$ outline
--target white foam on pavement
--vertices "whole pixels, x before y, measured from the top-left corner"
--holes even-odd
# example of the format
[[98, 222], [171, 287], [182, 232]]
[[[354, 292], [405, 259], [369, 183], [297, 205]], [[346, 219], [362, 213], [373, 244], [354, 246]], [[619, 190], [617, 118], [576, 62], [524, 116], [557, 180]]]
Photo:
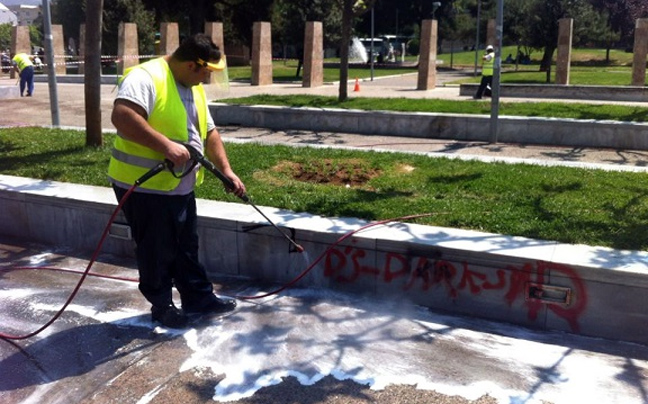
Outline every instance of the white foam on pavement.
[[[642, 394], [623, 381], [624, 365], [616, 356], [563, 346], [552, 341], [565, 335], [553, 333], [544, 343], [542, 335], [517, 327], [481, 321], [490, 330], [484, 331], [469, 329], [475, 320], [435, 314], [423, 309], [360, 299], [324, 291], [294, 291], [263, 305], [241, 303], [237, 312], [206, 328], [185, 333], [184, 337], [195, 354], [181, 366], [181, 371], [197, 367], [211, 367], [214, 373], [226, 376], [215, 388], [214, 401], [227, 402], [251, 396], [260, 388], [280, 383], [285, 377], [294, 376], [302, 385], [311, 385], [329, 375], [341, 380], [351, 380], [380, 390], [391, 384], [415, 385], [421, 389], [434, 390], [447, 395], [460, 395], [472, 401], [488, 393], [502, 403], [540, 403], [545, 400], [558, 404], [580, 402], [643, 403]], [[644, 360], [634, 364], [646, 374], [648, 365]], [[268, 312], [267, 316], [259, 315], [259, 311]]]
[[[329, 375], [341, 380], [350, 380], [377, 390], [390, 385], [414, 385], [418, 388], [474, 400], [486, 394], [505, 404], [532, 404], [547, 401], [555, 404], [583, 402], [637, 404], [646, 402], [648, 385], [648, 348], [640, 345], [577, 336], [554, 332], [536, 332], [520, 327], [470, 318], [438, 314], [404, 302], [382, 301], [323, 290], [293, 289], [281, 295], [250, 302], [241, 301], [235, 312], [192, 329], [181, 331], [155, 327], [147, 316], [130, 307], [106, 310], [101, 301], [95, 307], [72, 303], [67, 311], [105, 323], [151, 328], [157, 333], [167, 333], [183, 338], [193, 354], [178, 366], [178, 373], [193, 369], [210, 369], [213, 374], [225, 376], [215, 387], [213, 399], [219, 402], [228, 402], [251, 396], [261, 388], [278, 384], [286, 377], [293, 376], [303, 385], [312, 385]], [[29, 311], [54, 313], [61, 306], [32, 299], [27, 304]], [[23, 298], [35, 291], [22, 288], [1, 291], [0, 299]], [[153, 390], [140, 399], [143, 404], [153, 399], [160, 390]], [[54, 332], [48, 329], [39, 337], [43, 338]]]

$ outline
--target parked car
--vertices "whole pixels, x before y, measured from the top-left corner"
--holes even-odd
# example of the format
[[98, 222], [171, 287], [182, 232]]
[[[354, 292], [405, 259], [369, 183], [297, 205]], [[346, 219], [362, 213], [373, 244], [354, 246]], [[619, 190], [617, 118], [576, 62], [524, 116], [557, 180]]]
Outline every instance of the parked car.
[[3, 52], [0, 57], [1, 61], [1, 67], [2, 73], [9, 73], [12, 65], [10, 56], [7, 54]]

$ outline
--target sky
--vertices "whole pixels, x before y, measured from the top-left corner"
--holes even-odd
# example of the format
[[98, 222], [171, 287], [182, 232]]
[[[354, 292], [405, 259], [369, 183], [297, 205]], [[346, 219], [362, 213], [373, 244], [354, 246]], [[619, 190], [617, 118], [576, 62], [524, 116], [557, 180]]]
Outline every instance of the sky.
[[42, 5], [42, 0], [0, 0], [0, 3], [4, 4], [5, 6], [14, 5], [22, 5], [20, 4], [27, 5]]

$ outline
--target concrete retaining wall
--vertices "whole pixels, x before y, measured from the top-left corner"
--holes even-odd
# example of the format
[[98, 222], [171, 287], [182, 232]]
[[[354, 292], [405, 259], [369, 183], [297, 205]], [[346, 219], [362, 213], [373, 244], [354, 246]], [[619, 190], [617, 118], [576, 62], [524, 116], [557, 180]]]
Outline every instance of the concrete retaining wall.
[[[405, 113], [386, 111], [378, 111], [370, 112], [355, 110], [277, 107], [275, 106], [242, 106], [223, 104], [210, 104], [210, 110], [217, 125], [238, 125], [250, 127], [260, 127], [279, 130], [295, 130], [324, 131], [373, 135], [381, 135], [490, 142], [490, 117], [481, 115], [418, 113]], [[591, 147], [648, 150], [648, 124], [622, 122], [528, 117], [499, 117], [500, 132], [497, 141], [504, 143], [545, 144], [575, 147]]]
[[[84, 75], [80, 74], [69, 74], [67, 75], [57, 75], [56, 77], [57, 83], [67, 83], [84, 84]], [[117, 85], [119, 75], [101, 75], [101, 84], [112, 84]], [[45, 74], [38, 74], [34, 76], [34, 81], [37, 82], [48, 83], [48, 76]]]
[[[567, 85], [547, 84], [503, 84], [500, 88], [500, 97], [527, 98], [534, 98], [588, 100], [615, 101], [640, 102], [648, 102], [648, 87], [626, 86]], [[460, 96], [471, 96], [475, 94], [479, 84], [466, 83], [460, 85]]]
[[20, 98], [20, 91], [18, 85], [14, 86], [0, 86], [0, 99], [19, 98]]
[[[514, 323], [540, 329], [559, 330], [593, 336], [648, 343], [648, 334], [644, 332], [647, 321], [648, 254], [634, 251], [620, 251], [595, 247], [566, 245], [552, 242], [453, 229], [402, 223], [373, 227], [337, 244], [340, 237], [367, 224], [357, 219], [322, 217], [264, 207], [260, 207], [273, 221], [292, 234], [306, 250], [305, 254], [292, 253], [289, 244], [248, 205], [199, 200], [199, 230], [202, 242], [200, 254], [213, 279], [225, 275], [240, 276], [282, 283], [293, 279], [318, 258], [322, 257], [314, 268], [297, 286], [327, 288], [388, 298], [407, 299], [417, 304], [454, 313]], [[45, 181], [0, 175], [0, 235], [89, 251], [93, 250], [116, 204], [111, 189]], [[133, 241], [110, 237], [102, 250], [120, 255], [132, 256]]]

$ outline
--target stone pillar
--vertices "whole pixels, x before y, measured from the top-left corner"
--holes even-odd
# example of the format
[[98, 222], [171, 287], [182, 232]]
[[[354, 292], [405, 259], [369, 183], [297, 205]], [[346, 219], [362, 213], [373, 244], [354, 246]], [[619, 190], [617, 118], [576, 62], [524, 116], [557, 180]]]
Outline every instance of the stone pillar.
[[79, 41], [78, 47], [79, 49], [79, 53], [78, 57], [80, 62], [78, 72], [80, 74], [84, 74], [85, 70], [85, 39], [86, 31], [85, 24], [80, 24]]
[[422, 21], [421, 37], [420, 42], [420, 49], [417, 90], [427, 90], [434, 89], [436, 85], [436, 69], [437, 47], [437, 34], [438, 24], [437, 20], [431, 20], [427, 19]]
[[[204, 31], [205, 35], [211, 38], [212, 42], [213, 42], [217, 45], [221, 52], [222, 57], [226, 57], [225, 49], [224, 45], [223, 22], [205, 22]], [[213, 77], [214, 73], [213, 72], [205, 82], [205, 84], [209, 84], [215, 81]]]
[[137, 25], [134, 23], [128, 23], [120, 22], [118, 29], [118, 52], [117, 75], [123, 75], [126, 69], [136, 65], [139, 63], [139, 57], [138, 40]]
[[556, 77], [556, 84], [567, 85], [569, 84], [570, 76], [570, 71], [571, 53], [573, 33], [573, 19], [569, 18], [563, 18], [558, 21], [559, 25], [557, 52]]
[[636, 20], [634, 48], [632, 83], [633, 86], [645, 86], [646, 74], [646, 57], [648, 53], [648, 19], [646, 18]]
[[318, 87], [323, 85], [323, 27], [322, 22], [310, 21], [306, 23], [304, 43], [303, 66], [303, 76], [302, 87]]
[[[20, 53], [24, 53], [31, 54], [32, 52], [28, 26], [13, 26], [11, 33], [12, 33], [11, 40], [11, 47], [10, 51], [12, 55]], [[17, 77], [17, 74], [13, 68], [10, 71], [10, 78], [13, 79]]]
[[57, 76], [66, 75], [66, 62], [67, 62], [65, 50], [65, 44], [63, 32], [63, 25], [51, 25], [52, 33], [52, 40], [54, 56], [55, 68], [55, 72]]
[[205, 22], [205, 26], [204, 31], [207, 36], [211, 38], [211, 39], [219, 48], [222, 54], [225, 55], [224, 39], [223, 28], [223, 22]]
[[497, 44], [496, 33], [496, 20], [494, 19], [489, 19], [487, 23], [486, 45], [491, 45], [495, 48]]
[[160, 55], [170, 55], [178, 48], [179, 44], [179, 31], [178, 24], [174, 22], [162, 22], [160, 29], [160, 47], [159, 51]]
[[253, 27], [252, 56], [252, 78], [251, 85], [262, 86], [272, 84], [272, 64], [271, 41], [271, 24], [268, 22], [254, 22]]

